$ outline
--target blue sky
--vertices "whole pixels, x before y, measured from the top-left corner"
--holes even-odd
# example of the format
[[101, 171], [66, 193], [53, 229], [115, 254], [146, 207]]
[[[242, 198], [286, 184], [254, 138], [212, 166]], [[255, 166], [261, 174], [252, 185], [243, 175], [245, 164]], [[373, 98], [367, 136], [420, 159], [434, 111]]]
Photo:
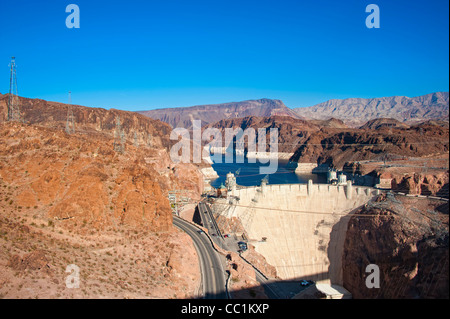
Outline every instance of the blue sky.
[[[416, 96], [438, 91], [449, 91], [449, 0], [408, 1], [398, 0], [254, 0], [188, 0], [127, 0], [67, 0], [30, 1], [16, 0], [0, 2], [0, 93], [9, 92], [9, 64], [11, 56], [15, 56], [18, 68], [19, 94], [27, 97], [66, 102], [69, 89], [74, 104], [135, 111], [164, 107], [186, 106], [264, 98], [282, 99], [288, 107], [310, 106], [334, 98], [362, 97], [367, 98], [397, 95]], [[368, 29], [365, 24], [367, 5], [373, 3], [379, 5], [381, 16], [381, 29]], [[73, 2], [80, 7], [80, 29], [68, 29], [64, 23], [68, 14], [64, 9]]]

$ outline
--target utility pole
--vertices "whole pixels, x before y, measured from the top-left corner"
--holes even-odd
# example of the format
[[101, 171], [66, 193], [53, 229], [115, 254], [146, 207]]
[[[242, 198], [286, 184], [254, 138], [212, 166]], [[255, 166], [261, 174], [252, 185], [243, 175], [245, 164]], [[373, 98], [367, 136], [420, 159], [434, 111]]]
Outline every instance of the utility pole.
[[66, 132], [67, 134], [71, 134], [75, 133], [74, 115], [73, 114], [71, 97], [71, 93], [69, 90], [69, 101], [67, 117], [66, 126]]
[[23, 122], [20, 112], [19, 99], [18, 93], [17, 78], [16, 65], [15, 61], [15, 57], [12, 57], [10, 65], [10, 87], [8, 103], [8, 114], [7, 121], [12, 121]]

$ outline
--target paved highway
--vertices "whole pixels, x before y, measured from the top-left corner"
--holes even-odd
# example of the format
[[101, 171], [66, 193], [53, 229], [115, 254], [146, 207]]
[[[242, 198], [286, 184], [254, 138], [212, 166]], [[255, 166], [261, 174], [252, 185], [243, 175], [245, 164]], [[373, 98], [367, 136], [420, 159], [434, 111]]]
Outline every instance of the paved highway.
[[191, 237], [198, 254], [201, 268], [203, 290], [205, 299], [225, 299], [227, 298], [225, 286], [226, 284], [225, 274], [223, 268], [222, 263], [217, 253], [212, 246], [211, 242], [205, 233], [199, 232], [199, 228], [176, 216], [173, 216], [173, 224]]
[[209, 208], [204, 202], [199, 202], [198, 207], [203, 226], [208, 229], [208, 233], [213, 237], [214, 242], [220, 246], [221, 248], [225, 248], [223, 246], [223, 237], [218, 226], [212, 213]]
[[[233, 240], [232, 238], [226, 238], [229, 239], [226, 243], [225, 239], [221, 233], [219, 228], [211, 211], [207, 204], [201, 201], [198, 205], [199, 212], [204, 226], [213, 237], [214, 242], [225, 250], [229, 250], [237, 252], [239, 248], [237, 244], [237, 240]], [[272, 282], [256, 269], [255, 270], [256, 278], [259, 283], [263, 286], [267, 295], [271, 299], [279, 299], [282, 294], [278, 288], [276, 282]], [[243, 259], [248, 263], [248, 262], [244, 257]], [[241, 254], [238, 255], [242, 258]]]

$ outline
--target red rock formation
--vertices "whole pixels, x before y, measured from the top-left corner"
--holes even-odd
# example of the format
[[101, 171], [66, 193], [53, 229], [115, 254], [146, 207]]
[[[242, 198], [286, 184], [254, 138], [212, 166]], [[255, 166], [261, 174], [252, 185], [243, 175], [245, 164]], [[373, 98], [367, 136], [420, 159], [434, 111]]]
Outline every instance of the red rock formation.
[[362, 161], [383, 161], [383, 159], [393, 160], [400, 159], [407, 159], [411, 157], [428, 157], [442, 155], [448, 155], [449, 149], [449, 129], [441, 126], [425, 124], [422, 124], [405, 129], [400, 128], [382, 127], [376, 130], [356, 129], [338, 129], [332, 130], [324, 128], [319, 131], [313, 132], [309, 138], [299, 145], [292, 159], [306, 163], [326, 163], [340, 169], [347, 163]]
[[425, 173], [415, 173], [396, 175], [395, 174], [391, 175], [392, 180], [391, 184], [392, 190], [409, 194], [420, 195], [426, 195], [439, 196], [448, 198], [449, 186], [449, 171], [445, 172]]
[[[167, 188], [161, 190], [160, 183], [164, 180], [151, 164], [146, 164], [142, 154], [145, 150], [130, 151], [125, 155], [116, 154], [112, 149], [112, 139], [100, 135], [91, 134], [88, 138], [78, 135], [68, 135], [59, 130], [16, 124], [1, 124], [0, 131], [3, 142], [0, 146], [0, 155], [2, 159], [0, 175], [3, 180], [16, 187], [18, 193], [15, 200], [19, 206], [27, 207], [36, 206], [48, 206], [48, 216], [57, 219], [74, 219], [100, 227], [116, 223], [134, 226], [144, 226], [156, 231], [168, 230], [172, 222], [171, 211], [166, 194]], [[170, 180], [161, 185], [174, 186]]]

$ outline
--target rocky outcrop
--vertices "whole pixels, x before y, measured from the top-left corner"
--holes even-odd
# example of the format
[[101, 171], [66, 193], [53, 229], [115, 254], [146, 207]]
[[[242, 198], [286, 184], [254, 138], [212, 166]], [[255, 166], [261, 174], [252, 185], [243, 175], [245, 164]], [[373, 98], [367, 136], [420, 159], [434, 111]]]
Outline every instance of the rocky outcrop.
[[50, 267], [49, 262], [46, 256], [44, 251], [40, 250], [36, 250], [30, 253], [29, 253], [22, 257], [18, 255], [13, 255], [10, 260], [7, 266], [17, 271], [21, 271], [22, 272], [26, 270], [41, 270], [45, 272], [50, 272]]
[[255, 271], [252, 266], [241, 259], [237, 253], [232, 252], [228, 252], [226, 257], [227, 259], [227, 267], [230, 274], [230, 278], [229, 288], [230, 294], [232, 299], [267, 299], [263, 286], [258, 282], [256, 278]]
[[[383, 195], [374, 202], [367, 204], [356, 212], [349, 222], [344, 248], [343, 261], [344, 287], [351, 292], [354, 298], [393, 298], [397, 299], [406, 298], [449, 298], [449, 281], [448, 264], [449, 252], [448, 213], [448, 203], [433, 200], [412, 198], [397, 196]], [[371, 271], [366, 272], [366, 267], [372, 264], [378, 265], [380, 272], [380, 288], [368, 288], [365, 283]]]
[[446, 172], [432, 173], [418, 173], [402, 174], [402, 177], [395, 174], [391, 174], [391, 186], [392, 190], [409, 194], [418, 195], [432, 196], [436, 196], [448, 198], [449, 192], [449, 173], [447, 170]]
[[387, 161], [406, 159], [413, 157], [423, 157], [430, 158], [434, 156], [439, 156], [448, 155], [449, 147], [448, 137], [450, 132], [447, 128], [426, 123], [405, 128], [400, 128], [381, 126], [377, 129], [348, 129], [332, 130], [323, 128], [318, 131], [312, 132], [309, 137], [300, 144], [291, 159], [302, 163], [312, 163], [323, 164], [325, 163], [338, 169], [342, 169], [346, 163], [365, 161]]

